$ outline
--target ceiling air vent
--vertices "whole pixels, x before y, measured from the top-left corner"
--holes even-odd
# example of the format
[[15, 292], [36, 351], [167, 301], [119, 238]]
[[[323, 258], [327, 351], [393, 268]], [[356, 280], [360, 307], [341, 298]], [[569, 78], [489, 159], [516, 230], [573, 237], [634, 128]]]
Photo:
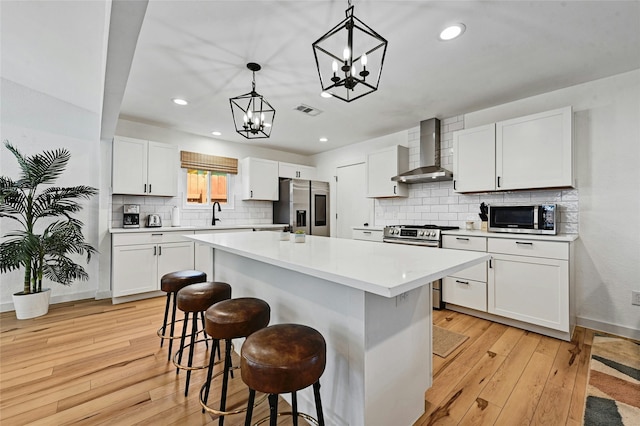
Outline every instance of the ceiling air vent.
[[322, 111], [304, 104], [300, 104], [300, 105], [294, 108], [294, 110], [299, 111], [307, 115], [314, 116], [316, 116], [323, 112]]

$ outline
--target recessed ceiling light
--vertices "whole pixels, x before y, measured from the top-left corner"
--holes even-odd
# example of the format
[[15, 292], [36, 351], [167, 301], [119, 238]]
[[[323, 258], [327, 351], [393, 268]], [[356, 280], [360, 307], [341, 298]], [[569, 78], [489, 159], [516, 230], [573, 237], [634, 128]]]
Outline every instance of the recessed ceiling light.
[[176, 104], [182, 106], [184, 106], [188, 104], [188, 101], [187, 101], [183, 99], [177, 98], [173, 98], [172, 101]]
[[334, 96], [331, 93], [324, 91], [322, 92], [321, 92], [320, 96], [324, 98], [330, 98]]
[[222, 134], [222, 133], [218, 131], [214, 131], [213, 130], [212, 135], [217, 136], [221, 136]]
[[328, 138], [324, 137], [320, 137], [319, 140], [319, 142], [323, 143], [328, 142]]
[[441, 32], [439, 36], [441, 40], [446, 41], [454, 39], [458, 37], [463, 34], [466, 28], [464, 24], [460, 23], [458, 24], [452, 25], [446, 28]]

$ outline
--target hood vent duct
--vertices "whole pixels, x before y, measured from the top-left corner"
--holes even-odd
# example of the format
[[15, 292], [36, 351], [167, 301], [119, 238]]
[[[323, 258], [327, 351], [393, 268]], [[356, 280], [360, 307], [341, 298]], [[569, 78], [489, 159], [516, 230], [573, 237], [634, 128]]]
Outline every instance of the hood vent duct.
[[420, 153], [420, 160], [419, 167], [391, 178], [391, 180], [410, 184], [415, 183], [422, 183], [444, 181], [449, 181], [453, 179], [453, 173], [441, 167], [440, 152], [441, 147], [440, 128], [440, 120], [436, 118], [420, 121], [420, 143], [419, 147]]

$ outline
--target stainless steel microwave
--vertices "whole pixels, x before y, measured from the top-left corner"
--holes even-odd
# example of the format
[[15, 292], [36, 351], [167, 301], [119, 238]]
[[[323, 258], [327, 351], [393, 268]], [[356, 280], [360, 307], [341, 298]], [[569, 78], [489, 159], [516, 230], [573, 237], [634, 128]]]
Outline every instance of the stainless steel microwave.
[[549, 234], [553, 235], [557, 234], [559, 217], [557, 204], [531, 204], [527, 205], [489, 205], [489, 218], [488, 231], [493, 232], [523, 233], [540, 234]]

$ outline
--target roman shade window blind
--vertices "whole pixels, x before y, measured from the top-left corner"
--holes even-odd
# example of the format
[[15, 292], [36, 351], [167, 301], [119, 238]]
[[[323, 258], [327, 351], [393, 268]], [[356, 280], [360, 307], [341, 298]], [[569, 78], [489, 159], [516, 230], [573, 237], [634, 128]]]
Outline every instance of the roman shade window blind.
[[223, 173], [238, 174], [238, 160], [234, 158], [224, 157], [204, 154], [186, 151], [181, 151], [180, 154], [182, 168], [192, 169]]

